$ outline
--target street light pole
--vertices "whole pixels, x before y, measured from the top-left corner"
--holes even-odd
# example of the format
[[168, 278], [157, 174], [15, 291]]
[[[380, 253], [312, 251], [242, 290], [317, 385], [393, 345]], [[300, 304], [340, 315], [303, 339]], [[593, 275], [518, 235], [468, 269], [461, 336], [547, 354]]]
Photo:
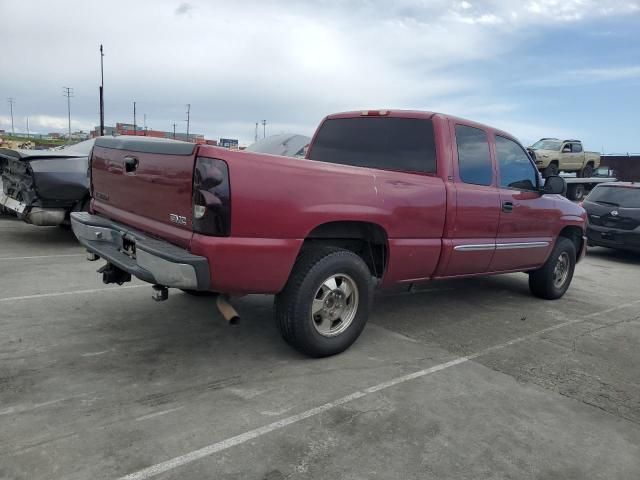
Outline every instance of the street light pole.
[[103, 50], [103, 46], [101, 43], [100, 48], [100, 57], [101, 79], [101, 84], [99, 88], [99, 98], [100, 120], [100, 136], [104, 136], [104, 85], [103, 62], [103, 56], [104, 58]]
[[186, 129], [186, 141], [189, 142], [189, 137], [190, 117], [190, 104], [187, 104], [187, 108]]
[[263, 132], [263, 138], [266, 138], [266, 126], [267, 120], [262, 120]]

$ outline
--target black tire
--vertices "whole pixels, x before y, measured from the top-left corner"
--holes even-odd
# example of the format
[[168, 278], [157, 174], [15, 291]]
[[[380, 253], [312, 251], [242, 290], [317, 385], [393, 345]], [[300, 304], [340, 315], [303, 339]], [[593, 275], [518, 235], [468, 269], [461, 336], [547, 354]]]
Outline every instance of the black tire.
[[[301, 352], [312, 357], [324, 357], [337, 354], [345, 350], [355, 342], [364, 328], [370, 312], [374, 282], [368, 267], [358, 255], [350, 251], [332, 247], [321, 247], [310, 249], [302, 253], [295, 265], [285, 288], [275, 298], [275, 317], [278, 328], [285, 341]], [[317, 316], [312, 316], [312, 305], [315, 300], [321, 300], [323, 285], [334, 277], [345, 277], [356, 286], [355, 295], [345, 298], [343, 308], [348, 309], [347, 301], [355, 301], [355, 310], [344, 330], [339, 331], [339, 323], [337, 329], [339, 333], [329, 336], [331, 332], [321, 335]], [[334, 322], [343, 322], [339, 320], [327, 320], [333, 329]]]
[[[570, 240], [563, 237], [559, 237], [553, 250], [546, 262], [541, 268], [529, 274], [529, 287], [532, 294], [538, 297], [551, 300], [561, 298], [567, 290], [572, 280], [576, 262], [576, 249], [574, 243]], [[566, 269], [566, 276], [563, 281], [559, 284], [556, 277], [558, 274], [556, 267], [564, 257], [567, 261]]]
[[593, 176], [594, 168], [592, 164], [589, 164], [584, 167], [579, 176], [582, 178], [589, 178]]
[[555, 176], [558, 175], [559, 171], [558, 166], [556, 163], [552, 163], [543, 170], [542, 174], [544, 178], [547, 178], [551, 176]]
[[570, 184], [567, 188], [567, 196], [570, 200], [579, 201], [583, 199], [585, 195], [585, 190], [584, 185], [580, 184]]

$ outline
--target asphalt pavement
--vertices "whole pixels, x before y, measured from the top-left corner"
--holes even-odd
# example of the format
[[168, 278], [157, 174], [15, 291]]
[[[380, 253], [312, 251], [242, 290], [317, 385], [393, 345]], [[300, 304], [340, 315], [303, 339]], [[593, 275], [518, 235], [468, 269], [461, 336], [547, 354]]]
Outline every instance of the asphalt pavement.
[[69, 230], [29, 226], [13, 218], [0, 216], [0, 479], [249, 479], [270, 480], [293, 479], [640, 479], [640, 256], [596, 248], [578, 265], [572, 285], [563, 299], [547, 302], [529, 295], [526, 274], [434, 282], [415, 294], [379, 294], [369, 323], [359, 341], [342, 355], [319, 360], [301, 356], [281, 340], [272, 319], [273, 296], [248, 296], [232, 301], [242, 317], [238, 327], [227, 326], [210, 298], [196, 298], [171, 289], [168, 302], [152, 302], [150, 286], [137, 280], [122, 287], [103, 285], [95, 271], [102, 263], [88, 261]]

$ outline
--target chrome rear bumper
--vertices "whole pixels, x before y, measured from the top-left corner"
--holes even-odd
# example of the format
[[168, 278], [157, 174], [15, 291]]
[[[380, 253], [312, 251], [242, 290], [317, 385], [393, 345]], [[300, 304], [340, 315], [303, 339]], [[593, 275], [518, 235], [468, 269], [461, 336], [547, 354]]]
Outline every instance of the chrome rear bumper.
[[162, 286], [193, 290], [208, 290], [210, 282], [208, 260], [204, 257], [194, 255], [186, 250], [164, 241], [156, 239], [122, 224], [114, 222], [104, 217], [83, 212], [72, 212], [71, 217], [71, 224], [74, 233], [82, 245], [90, 252], [97, 255], [116, 267], [144, 281]]

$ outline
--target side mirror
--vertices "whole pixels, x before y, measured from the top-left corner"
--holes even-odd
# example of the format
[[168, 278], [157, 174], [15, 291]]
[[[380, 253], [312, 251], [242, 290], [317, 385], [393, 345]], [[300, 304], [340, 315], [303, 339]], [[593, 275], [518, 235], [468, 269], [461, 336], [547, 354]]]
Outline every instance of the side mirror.
[[558, 194], [563, 195], [566, 193], [567, 187], [565, 179], [559, 176], [550, 176], [546, 178], [544, 186], [542, 192], [544, 194]]
[[562, 149], [562, 153], [571, 153], [572, 151], [571, 147], [567, 146], [566, 146]]

